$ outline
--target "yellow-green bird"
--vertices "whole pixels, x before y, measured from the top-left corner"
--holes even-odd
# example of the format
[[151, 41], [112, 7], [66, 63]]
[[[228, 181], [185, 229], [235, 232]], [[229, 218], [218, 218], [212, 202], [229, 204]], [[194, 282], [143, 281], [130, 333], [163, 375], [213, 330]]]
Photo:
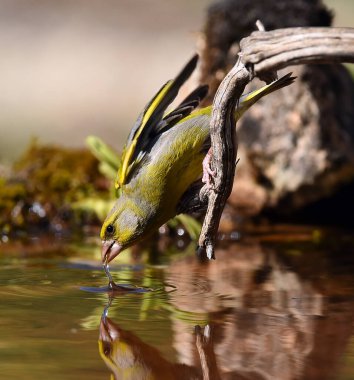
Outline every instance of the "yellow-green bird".
[[[117, 175], [116, 188], [120, 190], [120, 195], [105, 220], [101, 229], [102, 251], [102, 260], [107, 263], [114, 259], [122, 250], [140, 241], [176, 215], [198, 209], [200, 203], [198, 194], [202, 184], [201, 177], [203, 169], [202, 162], [210, 147], [209, 125], [211, 117], [212, 106], [196, 109], [209, 90], [207, 86], [199, 86], [171, 112], [165, 111], [176, 97], [180, 88], [189, 77], [197, 65], [198, 58], [196, 54], [187, 64], [175, 79], [167, 81], [148, 104], [138, 118], [129, 135], [121, 159], [122, 163]], [[293, 82], [293, 78], [290, 73], [268, 85], [241, 97], [240, 102], [235, 112], [236, 120], [251, 106], [262, 97]]]

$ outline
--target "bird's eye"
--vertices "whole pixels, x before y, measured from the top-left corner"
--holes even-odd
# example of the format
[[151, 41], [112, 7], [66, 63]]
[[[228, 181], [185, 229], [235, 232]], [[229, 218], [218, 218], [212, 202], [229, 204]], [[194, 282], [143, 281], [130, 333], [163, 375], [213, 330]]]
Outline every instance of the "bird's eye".
[[112, 234], [114, 231], [114, 226], [110, 224], [106, 227], [106, 231], [108, 234]]

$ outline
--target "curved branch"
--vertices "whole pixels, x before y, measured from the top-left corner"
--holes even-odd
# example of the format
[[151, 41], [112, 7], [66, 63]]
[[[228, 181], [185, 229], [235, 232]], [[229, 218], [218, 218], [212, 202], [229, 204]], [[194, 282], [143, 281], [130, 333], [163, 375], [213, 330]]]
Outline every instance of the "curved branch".
[[233, 180], [235, 174], [237, 150], [237, 145], [235, 125], [235, 117], [234, 112], [237, 102], [241, 96], [245, 87], [250, 80], [250, 74], [239, 59], [238, 62], [227, 75], [220, 85], [215, 96], [213, 104], [213, 109], [210, 127], [212, 154], [212, 166], [216, 172], [212, 190], [204, 187], [201, 191], [202, 197], [204, 192], [208, 192], [208, 207], [199, 240], [199, 246], [198, 253], [202, 258], [205, 253], [209, 259], [214, 258], [214, 244], [221, 215], [227, 200], [232, 190]]
[[255, 31], [248, 37], [242, 39], [240, 43], [241, 51], [240, 55], [242, 60], [246, 67], [252, 67], [254, 74], [259, 75], [267, 71], [280, 69], [295, 64], [322, 63], [332, 63], [341, 62], [354, 63], [354, 30], [353, 28], [297, 27], [293, 28], [279, 29], [271, 31]]
[[203, 188], [200, 194], [208, 197], [208, 206], [199, 241], [198, 253], [203, 257], [205, 253], [209, 259], [214, 257], [214, 246], [221, 215], [228, 197], [231, 193], [236, 166], [237, 144], [235, 128], [234, 109], [246, 85], [251, 81], [255, 75], [268, 81], [274, 79], [274, 71], [294, 64], [319, 63], [354, 62], [354, 29], [348, 28], [298, 27], [266, 31], [260, 30], [241, 40], [240, 44], [241, 48], [240, 57], [238, 61], [219, 86], [213, 102], [213, 112], [210, 126], [212, 153], [212, 166], [216, 172], [213, 189]]

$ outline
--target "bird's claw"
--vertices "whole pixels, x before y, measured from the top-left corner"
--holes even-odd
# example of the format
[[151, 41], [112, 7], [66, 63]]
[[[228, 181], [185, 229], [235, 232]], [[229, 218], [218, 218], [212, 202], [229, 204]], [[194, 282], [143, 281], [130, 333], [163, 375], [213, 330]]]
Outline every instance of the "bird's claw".
[[211, 162], [212, 154], [211, 150], [209, 150], [204, 159], [202, 164], [203, 170], [202, 182], [206, 184], [206, 186], [208, 189], [212, 188], [213, 184], [213, 179], [216, 175], [216, 171], [211, 168]]

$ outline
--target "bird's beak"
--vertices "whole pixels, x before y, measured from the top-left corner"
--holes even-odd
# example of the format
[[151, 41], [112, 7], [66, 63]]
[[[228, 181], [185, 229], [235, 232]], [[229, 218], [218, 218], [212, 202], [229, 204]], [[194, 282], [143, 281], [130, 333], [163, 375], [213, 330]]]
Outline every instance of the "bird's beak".
[[109, 241], [103, 241], [102, 244], [102, 248], [101, 255], [103, 264], [104, 262], [108, 263], [114, 259], [121, 251], [122, 250], [122, 246], [117, 243], [118, 242], [111, 240], [107, 240]]
[[101, 319], [101, 321], [99, 329], [99, 336], [101, 340], [109, 342], [119, 338], [119, 328], [117, 328], [113, 322], [107, 317], [108, 318]]

